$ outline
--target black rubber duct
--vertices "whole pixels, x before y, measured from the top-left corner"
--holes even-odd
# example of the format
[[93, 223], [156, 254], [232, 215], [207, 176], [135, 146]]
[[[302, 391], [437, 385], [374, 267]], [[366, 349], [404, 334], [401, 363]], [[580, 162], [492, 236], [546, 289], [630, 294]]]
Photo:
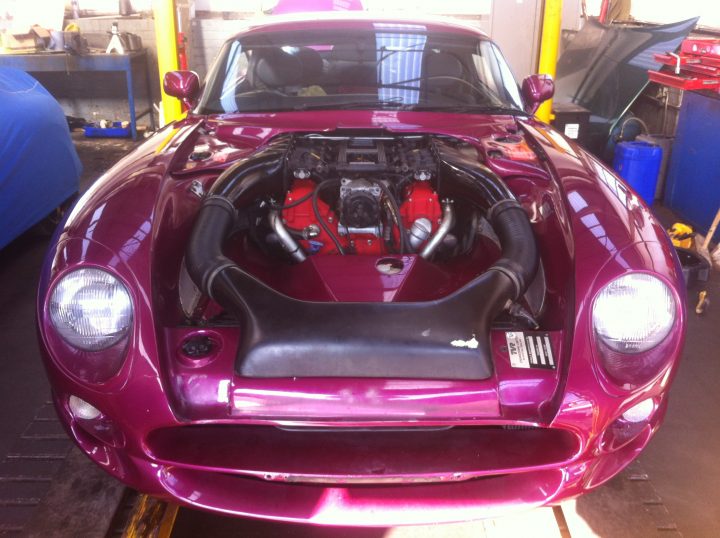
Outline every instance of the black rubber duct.
[[284, 183], [284, 169], [286, 156], [292, 141], [290, 137], [283, 136], [275, 139], [267, 146], [233, 164], [220, 175], [207, 195], [199, 211], [186, 251], [185, 259], [188, 271], [198, 287], [212, 297], [212, 280], [222, 269], [237, 265], [223, 254], [223, 244], [234, 228], [241, 216], [239, 212], [246, 211], [245, 207], [260, 197], [277, 195], [284, 192], [288, 188]]
[[460, 148], [441, 139], [435, 139], [432, 143], [434, 153], [440, 164], [440, 172], [437, 186], [440, 197], [468, 201], [483, 209], [501, 244], [502, 256], [490, 269], [504, 271], [514, 282], [516, 290], [515, 299], [522, 295], [535, 277], [539, 261], [539, 256], [533, 232], [526, 213], [502, 179], [488, 168], [478, 162], [476, 149], [464, 146]]

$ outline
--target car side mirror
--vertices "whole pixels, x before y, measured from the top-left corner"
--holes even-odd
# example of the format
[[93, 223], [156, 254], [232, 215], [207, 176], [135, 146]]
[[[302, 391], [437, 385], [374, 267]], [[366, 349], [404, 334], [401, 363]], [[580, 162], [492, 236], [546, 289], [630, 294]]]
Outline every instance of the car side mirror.
[[525, 103], [525, 111], [529, 114], [534, 114], [542, 103], [547, 100], [552, 98], [554, 94], [554, 81], [550, 75], [535, 74], [527, 77], [523, 80], [521, 89], [523, 98]]
[[200, 84], [199, 79], [196, 73], [192, 71], [170, 71], [165, 74], [163, 81], [163, 90], [168, 95], [176, 97], [191, 109], [194, 106], [199, 95], [200, 89]]

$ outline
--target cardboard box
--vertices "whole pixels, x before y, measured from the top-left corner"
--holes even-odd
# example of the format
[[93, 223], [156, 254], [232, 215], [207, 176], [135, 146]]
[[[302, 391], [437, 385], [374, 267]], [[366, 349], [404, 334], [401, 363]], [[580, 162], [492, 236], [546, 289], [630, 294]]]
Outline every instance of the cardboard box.
[[2, 52], [9, 53], [13, 53], [34, 52], [45, 49], [46, 43], [49, 39], [51, 35], [49, 31], [35, 24], [27, 33], [14, 34], [6, 31], [0, 34], [0, 48]]

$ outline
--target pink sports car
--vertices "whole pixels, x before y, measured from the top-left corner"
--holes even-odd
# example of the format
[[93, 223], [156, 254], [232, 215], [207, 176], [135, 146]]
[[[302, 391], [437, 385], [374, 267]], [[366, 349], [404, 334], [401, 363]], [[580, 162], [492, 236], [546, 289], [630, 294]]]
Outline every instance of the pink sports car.
[[598, 160], [532, 115], [553, 92], [552, 79], [535, 75], [518, 86], [496, 45], [478, 30], [450, 22], [378, 18], [358, 13], [271, 19], [252, 24], [224, 45], [203, 86], [192, 72], [167, 73], [164, 89], [192, 107], [188, 117], [165, 128], [103, 175], [68, 214], [51, 247], [41, 279], [38, 302], [39, 333], [58, 412], [78, 446], [98, 465], [133, 488], [187, 505], [227, 514], [328, 525], [383, 526], [478, 519], [564, 500], [599, 486], [624, 468], [645, 447], [662, 422], [685, 335], [684, 281], [675, 253], [659, 223], [634, 192]]

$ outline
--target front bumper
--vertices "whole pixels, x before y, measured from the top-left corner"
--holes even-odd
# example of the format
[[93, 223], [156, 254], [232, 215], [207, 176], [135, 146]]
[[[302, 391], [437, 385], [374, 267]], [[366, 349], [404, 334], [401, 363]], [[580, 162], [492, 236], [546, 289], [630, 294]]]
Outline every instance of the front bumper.
[[[227, 376], [234, 353], [228, 352], [207, 363], [187, 364], [178, 358], [165, 370], [155, 369], [156, 358], [135, 352], [117, 379], [104, 387], [92, 387], [70, 378], [45, 356], [59, 415], [79, 447], [100, 467], [135, 489], [182, 504], [225, 514], [322, 525], [380, 526], [445, 523], [502, 516], [511, 512], [560, 502], [602, 484], [628, 465], [643, 449], [663, 419], [670, 369], [642, 391], [612, 397], [587, 379], [593, 370], [578, 369], [561, 390], [559, 369], [512, 369], [500, 335], [494, 335], [499, 356], [494, 379], [481, 381], [350, 379], [253, 379]], [[615, 437], [612, 426], [626, 409], [648, 396], [656, 402], [654, 414], [640, 427]], [[91, 403], [103, 413], [92, 422], [73, 417], [67, 402], [71, 393]], [[170, 339], [164, 356], [175, 357], [178, 339]], [[228, 336], [221, 350], [236, 349]]]
[[[662, 420], [665, 408], [664, 400], [650, 422], [637, 431], [630, 440], [609, 450], [602, 448], [602, 437], [591, 443], [577, 433], [560, 427], [492, 426], [457, 426], [451, 429], [419, 426], [400, 429], [314, 430], [245, 424], [188, 424], [156, 429], [143, 439], [127, 439], [120, 433], [102, 438], [90, 425], [72, 417], [60, 394], [55, 403], [74, 440], [92, 460], [118, 479], [141, 491], [185, 505], [224, 514], [323, 525], [378, 526], [445, 523], [503, 516], [513, 512], [561, 502], [602, 484], [629, 464], [646, 445]], [[107, 435], [109, 418], [105, 417], [104, 431]]]

